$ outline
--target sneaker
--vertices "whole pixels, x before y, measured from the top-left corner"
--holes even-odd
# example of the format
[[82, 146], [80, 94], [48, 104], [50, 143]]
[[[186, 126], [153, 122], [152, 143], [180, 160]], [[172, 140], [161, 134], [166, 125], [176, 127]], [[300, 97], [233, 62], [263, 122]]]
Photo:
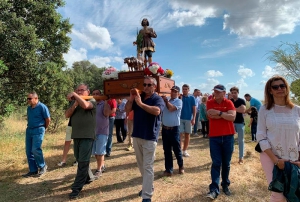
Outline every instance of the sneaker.
[[98, 178], [102, 176], [102, 171], [101, 170], [97, 170], [94, 172], [94, 176], [95, 180], [100, 179]]
[[101, 172], [104, 173], [106, 169], [106, 166], [104, 164], [101, 168]]
[[64, 162], [59, 162], [57, 165], [60, 167], [65, 167], [67, 164]]
[[69, 195], [69, 199], [73, 200], [71, 199], [77, 199], [79, 197], [79, 193], [81, 192], [76, 191], [72, 191]]
[[172, 175], [172, 173], [165, 171], [164, 170], [163, 176], [166, 177], [171, 177]]
[[78, 164], [77, 160], [76, 162], [75, 160], [73, 163], [73, 166], [77, 166]]
[[48, 166], [46, 165], [42, 168], [41, 168], [38, 174], [40, 176], [44, 175], [47, 171]]
[[243, 160], [244, 159], [239, 159], [239, 162], [237, 162], [241, 165], [244, 163]]
[[200, 136], [196, 133], [194, 133], [193, 135], [194, 137], [198, 137]]
[[38, 171], [34, 171], [36, 172], [29, 172], [25, 174], [22, 175], [22, 177], [27, 177], [25, 178], [30, 177], [37, 175], [38, 173]]
[[184, 174], [184, 167], [182, 166], [183, 167], [179, 167], [179, 174]]
[[125, 150], [130, 151], [134, 148], [131, 146], [130, 146]]
[[231, 194], [231, 192], [228, 187], [223, 187], [223, 193], [224, 191], [225, 195], [230, 196]]
[[189, 157], [190, 156], [188, 152], [187, 151], [183, 151], [183, 156], [185, 157]]
[[213, 191], [212, 191], [208, 193], [207, 192], [206, 198], [209, 198], [213, 200], [217, 198], [217, 193]]
[[151, 202], [151, 199], [143, 199], [142, 202]]
[[105, 154], [105, 157], [110, 157], [110, 154], [106, 153], [108, 154]]

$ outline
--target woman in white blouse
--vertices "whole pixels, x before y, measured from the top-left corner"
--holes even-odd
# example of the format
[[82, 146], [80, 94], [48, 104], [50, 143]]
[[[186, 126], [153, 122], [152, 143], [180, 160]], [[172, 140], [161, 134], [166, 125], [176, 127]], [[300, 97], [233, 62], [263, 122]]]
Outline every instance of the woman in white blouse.
[[[299, 161], [299, 148], [300, 118], [300, 108], [292, 103], [289, 96], [290, 90], [287, 82], [282, 76], [274, 76], [267, 81], [264, 94], [265, 100], [264, 106], [261, 107], [258, 114], [257, 139], [263, 152], [261, 152], [260, 157], [261, 163], [269, 184], [272, 180], [272, 173], [274, 165], [280, 169], [284, 169], [284, 161], [290, 161], [296, 164], [300, 163], [294, 161]], [[271, 192], [270, 202], [285, 201], [286, 200], [282, 193]]]

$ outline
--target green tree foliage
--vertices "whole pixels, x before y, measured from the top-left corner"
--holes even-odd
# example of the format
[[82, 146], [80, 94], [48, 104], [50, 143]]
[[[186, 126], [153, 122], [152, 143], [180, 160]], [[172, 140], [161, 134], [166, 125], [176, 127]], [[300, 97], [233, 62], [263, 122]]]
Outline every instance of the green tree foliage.
[[281, 45], [270, 53], [269, 60], [277, 63], [276, 69], [282, 72], [284, 72], [285, 76], [291, 80], [291, 91], [294, 95], [293, 99], [296, 103], [300, 103], [300, 48], [298, 43], [293, 44], [289, 43], [282, 43]]
[[293, 44], [289, 43], [282, 43], [281, 45], [274, 50], [270, 52], [270, 54], [268, 58], [269, 60], [274, 62], [278, 65], [275, 67], [279, 70], [281, 70], [287, 74], [285, 75], [293, 80], [298, 79], [300, 79], [300, 48], [298, 43]]
[[66, 96], [66, 92], [72, 87], [72, 80], [61, 69], [66, 65], [63, 57], [63, 53], [67, 53], [70, 45], [70, 39], [67, 35], [71, 30], [71, 26], [68, 19], [62, 19], [62, 16], [56, 10], [65, 4], [62, 0], [2, 0], [0, 4], [0, 59], [7, 68], [0, 68], [0, 116], [2, 117], [12, 111], [15, 106], [26, 105], [26, 96], [29, 91], [35, 90], [39, 95], [40, 100], [50, 108], [53, 123], [59, 122], [54, 119], [62, 114], [62, 106], [66, 105], [67, 101], [60, 96]]
[[67, 69], [66, 72], [72, 77], [74, 85], [73, 87], [76, 88], [77, 85], [81, 83], [85, 83], [89, 85], [90, 90], [98, 89], [102, 90], [103, 88], [103, 84], [102, 73], [105, 69], [105, 67], [98, 68], [97, 66], [85, 60], [86, 61], [82, 61], [74, 62], [71, 69]]

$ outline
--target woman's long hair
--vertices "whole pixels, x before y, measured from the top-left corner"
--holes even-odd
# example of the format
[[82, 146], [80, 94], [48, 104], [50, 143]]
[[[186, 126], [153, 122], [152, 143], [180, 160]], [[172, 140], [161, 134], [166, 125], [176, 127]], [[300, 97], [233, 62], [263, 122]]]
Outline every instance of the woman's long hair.
[[291, 101], [289, 96], [290, 92], [290, 89], [289, 85], [284, 77], [277, 75], [272, 77], [267, 81], [267, 82], [265, 86], [264, 97], [265, 101], [266, 109], [269, 110], [274, 106], [274, 100], [273, 95], [269, 92], [271, 92], [271, 88], [272, 82], [280, 80], [284, 82], [283, 83], [286, 85], [286, 88], [285, 103], [289, 108], [293, 108], [294, 106], [294, 105]]

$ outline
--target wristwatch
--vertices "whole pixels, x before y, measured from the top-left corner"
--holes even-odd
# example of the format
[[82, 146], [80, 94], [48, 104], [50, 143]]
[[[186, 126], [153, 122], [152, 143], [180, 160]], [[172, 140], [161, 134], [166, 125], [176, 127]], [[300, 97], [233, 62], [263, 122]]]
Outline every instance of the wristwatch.
[[223, 112], [221, 111], [220, 110], [219, 116], [221, 116]]

